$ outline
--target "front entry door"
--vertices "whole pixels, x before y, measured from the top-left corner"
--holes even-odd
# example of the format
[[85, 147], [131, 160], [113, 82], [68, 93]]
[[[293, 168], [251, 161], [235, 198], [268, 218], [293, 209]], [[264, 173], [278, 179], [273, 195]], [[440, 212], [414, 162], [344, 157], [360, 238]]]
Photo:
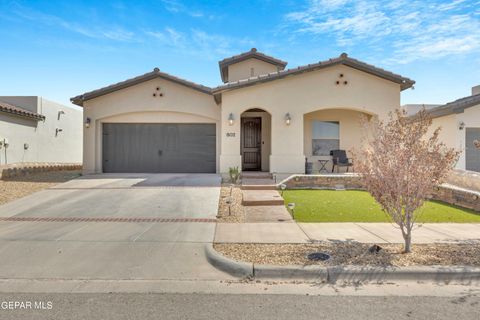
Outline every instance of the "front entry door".
[[242, 170], [261, 170], [261, 118], [254, 117], [256, 118], [241, 118], [241, 132], [242, 160]]

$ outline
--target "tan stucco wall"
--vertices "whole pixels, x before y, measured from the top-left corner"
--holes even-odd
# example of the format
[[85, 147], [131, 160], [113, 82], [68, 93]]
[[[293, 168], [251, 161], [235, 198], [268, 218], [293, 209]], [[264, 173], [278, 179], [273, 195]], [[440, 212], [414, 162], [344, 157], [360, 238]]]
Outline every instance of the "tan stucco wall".
[[[253, 58], [251, 58], [228, 66], [228, 82], [231, 82], [239, 80], [248, 78], [254, 76], [262, 75], [278, 71], [278, 66]], [[251, 68], [253, 68], [254, 74], [251, 74]]]
[[[224, 92], [222, 96], [221, 122], [222, 126], [221, 137], [220, 172], [227, 172], [229, 167], [237, 166], [241, 167], [240, 144], [240, 121], [236, 120], [233, 126], [228, 126], [228, 115], [233, 112], [235, 119], [239, 119], [243, 111], [252, 108], [259, 108], [268, 112], [272, 115], [270, 171], [278, 173], [299, 173], [304, 171], [305, 158], [304, 121], [304, 114], [325, 109], [347, 109], [377, 115], [382, 119], [386, 117], [390, 111], [400, 107], [400, 85], [357, 70], [341, 65], [324, 69], [240, 89]], [[284, 119], [286, 113], [290, 113], [292, 119], [291, 124], [287, 126]], [[347, 85], [336, 85], [337, 80], [348, 81]], [[236, 133], [234, 137], [225, 137], [229, 132]], [[339, 79], [339, 74], [344, 74], [343, 78]]]
[[[45, 116], [45, 121], [36, 121], [31, 119], [0, 113], [0, 140], [6, 138], [9, 143], [8, 149], [0, 148], [0, 164], [5, 164], [6, 159], [7, 163], [36, 162], [82, 163], [82, 108], [65, 106], [48, 100], [41, 97], [0, 97], [0, 100], [16, 105]], [[58, 111], [62, 111], [65, 113], [58, 117]], [[57, 128], [63, 130], [56, 135]], [[24, 144], [28, 144], [28, 148], [24, 149]]]
[[[91, 128], [84, 128], [84, 173], [102, 173], [102, 124], [106, 122], [168, 123], [217, 123], [217, 160], [220, 153], [220, 129], [219, 125], [220, 108], [214, 101], [212, 96], [179, 84], [158, 78], [128, 88], [89, 100], [84, 102], [84, 119], [91, 118]], [[157, 86], [161, 88], [162, 97], [158, 96]], [[153, 97], [153, 93], [157, 93], [157, 97]]]
[[466, 165], [465, 154], [465, 146], [466, 130], [459, 130], [459, 122], [465, 122], [465, 128], [480, 128], [480, 104], [472, 107], [465, 109], [463, 113], [453, 114], [433, 119], [430, 132], [440, 126], [442, 130], [439, 137], [441, 141], [445, 142], [447, 146], [454, 148], [461, 151], [461, 154], [457, 163], [456, 168], [461, 169], [465, 169]]

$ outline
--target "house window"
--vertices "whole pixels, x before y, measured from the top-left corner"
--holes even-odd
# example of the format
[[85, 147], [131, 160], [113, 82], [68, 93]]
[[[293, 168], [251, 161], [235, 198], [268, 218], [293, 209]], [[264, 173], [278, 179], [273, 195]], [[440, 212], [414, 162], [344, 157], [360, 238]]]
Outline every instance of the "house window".
[[331, 150], [339, 149], [339, 122], [333, 121], [312, 121], [312, 155], [317, 156], [329, 156]]

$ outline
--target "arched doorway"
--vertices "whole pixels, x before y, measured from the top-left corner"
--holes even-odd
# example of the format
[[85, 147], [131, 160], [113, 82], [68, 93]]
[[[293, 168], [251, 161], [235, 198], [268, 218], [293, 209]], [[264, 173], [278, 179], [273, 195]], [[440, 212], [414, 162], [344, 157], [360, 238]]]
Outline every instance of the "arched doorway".
[[242, 160], [242, 171], [261, 171], [268, 172], [270, 168], [271, 140], [271, 115], [263, 109], [255, 108], [247, 110], [241, 114], [241, 129], [240, 152]]

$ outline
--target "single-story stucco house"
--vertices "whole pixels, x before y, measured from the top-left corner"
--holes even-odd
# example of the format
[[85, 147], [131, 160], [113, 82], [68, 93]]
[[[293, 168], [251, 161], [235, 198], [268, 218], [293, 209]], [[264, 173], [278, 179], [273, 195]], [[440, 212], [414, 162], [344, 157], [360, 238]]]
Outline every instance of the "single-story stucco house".
[[287, 174], [304, 173], [306, 157], [317, 166], [319, 159], [328, 159], [330, 150], [339, 148], [349, 150], [361, 142], [360, 115], [384, 117], [400, 106], [400, 93], [413, 86], [414, 81], [342, 54], [335, 58], [287, 70], [286, 62], [259, 52], [253, 47], [250, 51], [219, 61], [221, 79], [224, 84], [211, 88], [172, 76], [157, 69], [134, 78], [74, 97], [70, 101], [84, 108], [84, 170], [86, 174], [106, 172], [165, 172], [170, 173], [199, 172], [226, 173], [232, 167], [248, 170]]
[[442, 127], [439, 138], [448, 146], [461, 151], [460, 157], [455, 168], [466, 170], [480, 172], [480, 149], [475, 146], [475, 141], [480, 141], [480, 86], [474, 86], [471, 95], [428, 110], [433, 119], [432, 128]]
[[0, 165], [24, 163], [82, 163], [82, 109], [75, 106], [66, 106], [38, 96], [0, 96]]

